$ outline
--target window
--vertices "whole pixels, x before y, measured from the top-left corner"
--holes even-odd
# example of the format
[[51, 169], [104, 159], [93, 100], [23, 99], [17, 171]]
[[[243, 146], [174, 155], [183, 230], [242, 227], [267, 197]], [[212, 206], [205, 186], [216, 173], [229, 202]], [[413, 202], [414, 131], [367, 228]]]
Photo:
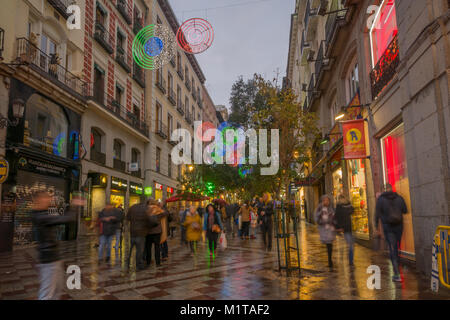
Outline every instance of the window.
[[162, 68], [158, 68], [156, 71], [156, 82], [162, 84]]
[[101, 8], [99, 4], [97, 2], [96, 13], [96, 22], [102, 25], [102, 26], [106, 26], [106, 17], [107, 15], [105, 11]]
[[92, 128], [91, 131], [91, 140], [90, 144], [91, 152], [94, 151], [98, 153], [101, 153], [103, 144], [102, 143], [103, 136], [101, 132], [96, 128]]
[[162, 117], [162, 109], [161, 105], [157, 102], [156, 104], [155, 125], [156, 130], [160, 130], [160, 121]]
[[181, 89], [179, 85], [177, 85], [177, 100], [179, 107], [181, 104], [181, 100], [182, 102], [181, 97]]
[[189, 107], [189, 99], [186, 95], [185, 98], [185, 107], [187, 111]]
[[123, 105], [124, 88], [120, 85], [121, 84], [116, 83], [116, 93], [115, 100], [119, 105]]
[[171, 177], [172, 177], [172, 158], [170, 154], [168, 156], [168, 176]]
[[185, 75], [186, 81], [189, 81], [189, 70], [187, 64], [185, 67]]
[[125, 41], [125, 37], [119, 29], [117, 32], [117, 49], [120, 53], [124, 53], [125, 52], [124, 45]]
[[139, 150], [138, 150], [134, 148], [132, 149], [131, 158], [131, 163], [138, 163], [139, 168], [140, 166], [140, 154]]
[[162, 22], [158, 14], [157, 16], [157, 24], [162, 24]]
[[395, 0], [384, 0], [374, 20], [372, 27], [370, 31], [370, 35], [372, 56], [372, 66], [375, 67], [382, 56], [397, 34], [398, 30], [396, 16]]
[[155, 167], [156, 172], [160, 173], [160, 161], [161, 149], [158, 147], [156, 147], [156, 159], [155, 163], [156, 169]]
[[177, 68], [178, 71], [182, 71], [182, 62], [181, 55], [178, 51], [177, 54], [177, 66], [178, 70]]
[[338, 108], [336, 99], [335, 97], [332, 101], [330, 108], [331, 124], [331, 128], [333, 128], [336, 122], [336, 118], [339, 114], [340, 110], [338, 110]]
[[169, 139], [170, 139], [172, 131], [173, 131], [173, 117], [168, 113], [167, 117], [168, 131], [168, 135]]
[[181, 180], [182, 172], [182, 168], [181, 164], [179, 165], [178, 166], [177, 170], [178, 176], [178, 180]]
[[57, 51], [57, 43], [46, 35], [47, 34], [42, 34], [41, 39], [41, 50], [44, 54], [40, 55], [40, 67], [46, 70], [48, 70], [47, 69], [49, 65], [51, 56], [55, 54]]
[[104, 102], [104, 94], [105, 80], [104, 82], [105, 72], [95, 64], [94, 73], [94, 91], [93, 93], [95, 101], [101, 104], [105, 103]]
[[113, 159], [121, 160], [122, 158], [122, 144], [118, 139], [114, 139], [113, 150]]
[[141, 115], [141, 111], [139, 106], [135, 103], [133, 103], [133, 113], [137, 121], [140, 121]]
[[169, 71], [168, 73], [168, 91], [171, 92], [169, 91], [173, 90], [173, 77], [171, 73]]
[[357, 63], [353, 65], [352, 69], [350, 69], [349, 73], [347, 76], [347, 81], [346, 79], [347, 87], [347, 103], [350, 103], [351, 101], [359, 91], [359, 72], [358, 65]]

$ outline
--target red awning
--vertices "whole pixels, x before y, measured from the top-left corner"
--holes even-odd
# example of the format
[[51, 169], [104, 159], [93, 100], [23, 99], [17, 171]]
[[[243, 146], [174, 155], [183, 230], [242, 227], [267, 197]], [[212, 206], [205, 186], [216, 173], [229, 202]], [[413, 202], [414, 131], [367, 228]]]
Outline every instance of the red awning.
[[207, 200], [210, 198], [208, 197], [187, 192], [185, 193], [179, 194], [171, 197], [166, 200], [166, 202], [172, 202], [183, 201], [198, 202], [202, 201]]

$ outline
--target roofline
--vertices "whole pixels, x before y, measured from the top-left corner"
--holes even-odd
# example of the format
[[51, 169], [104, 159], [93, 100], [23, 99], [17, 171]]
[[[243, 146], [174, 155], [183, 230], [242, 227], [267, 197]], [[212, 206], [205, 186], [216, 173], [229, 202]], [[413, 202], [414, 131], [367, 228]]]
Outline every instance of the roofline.
[[[175, 34], [177, 34], [178, 28], [179, 30], [180, 25], [177, 20], [176, 16], [173, 10], [168, 1], [169, 0], [158, 0], [158, 3], [162, 10], [171, 27]], [[197, 60], [194, 55], [185, 52], [185, 54], [190, 62], [200, 81], [203, 85], [206, 80], [205, 76], [200, 67]]]

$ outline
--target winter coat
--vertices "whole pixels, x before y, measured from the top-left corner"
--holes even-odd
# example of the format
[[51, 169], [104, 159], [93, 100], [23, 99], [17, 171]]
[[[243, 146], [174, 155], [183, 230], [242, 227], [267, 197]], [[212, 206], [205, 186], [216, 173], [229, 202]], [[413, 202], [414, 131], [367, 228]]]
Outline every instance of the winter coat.
[[314, 217], [315, 221], [318, 225], [319, 235], [320, 235], [320, 239], [323, 243], [328, 244], [332, 243], [336, 237], [336, 231], [335, 227], [336, 223], [335, 216], [335, 212], [331, 206], [327, 207], [327, 212], [324, 211], [324, 208], [321, 203], [316, 210]]
[[352, 221], [351, 216], [354, 212], [354, 208], [353, 207], [350, 203], [345, 203], [347, 204], [339, 204], [337, 205], [335, 215], [337, 224], [336, 227], [338, 229], [343, 229], [345, 234], [346, 233], [352, 233]]
[[130, 208], [128, 212], [127, 219], [130, 223], [130, 237], [145, 237], [148, 233], [151, 228], [156, 226], [159, 224], [159, 220], [157, 216], [149, 216], [146, 211], [147, 211], [147, 205], [143, 203], [134, 205]]
[[[209, 212], [206, 212], [204, 215], [204, 219], [203, 230], [206, 231], [211, 230], [211, 227], [213, 226], [208, 226], [209, 216]], [[220, 225], [219, 226], [222, 231], [224, 229], [223, 226], [220, 215], [218, 211], [216, 211], [215, 214], [214, 224]]]
[[242, 222], [249, 222], [250, 220], [250, 211], [248, 207], [243, 206], [239, 211], [239, 212], [241, 215]]
[[[99, 214], [99, 217], [98, 217], [101, 224], [101, 230], [100, 235], [110, 236], [114, 235], [117, 229], [117, 221], [120, 216], [121, 216], [120, 210], [116, 208], [112, 208], [108, 209], [104, 208]], [[110, 217], [113, 217], [113, 219], [108, 221], [103, 220]]]
[[[267, 225], [272, 223], [272, 216], [274, 212], [273, 209], [273, 203], [269, 201], [268, 203], [264, 204], [265, 203], [260, 203], [260, 205], [258, 207], [258, 211], [259, 221], [262, 221], [263, 224]], [[264, 215], [260, 214], [263, 212], [261, 211], [264, 211]]]
[[[402, 213], [402, 215], [408, 212], [406, 204], [404, 200], [401, 196], [394, 192], [386, 192], [381, 194], [377, 201], [376, 206], [375, 225], [377, 229], [380, 218], [383, 225], [389, 224], [388, 219], [392, 209]], [[400, 224], [404, 221], [402, 220]]]
[[56, 226], [76, 221], [76, 210], [69, 210], [65, 216], [57, 216], [49, 215], [48, 209], [44, 211], [32, 211], [32, 221], [37, 233], [37, 239], [38, 243], [37, 250], [38, 250], [39, 262], [43, 264], [59, 261], [60, 257], [58, 247]]
[[[157, 215], [157, 216], [159, 223], [155, 226], [149, 229], [148, 234], [162, 234], [163, 230], [162, 227], [161, 220], [166, 217], [166, 212], [165, 212], [158, 206], [154, 206], [154, 205], [149, 207], [149, 210], [152, 210], [151, 215]], [[159, 215], [158, 212], [161, 212]]]
[[186, 229], [186, 240], [189, 241], [200, 241], [202, 237], [202, 220], [199, 214], [198, 215], [197, 213], [193, 215], [189, 214], [187, 215], [185, 220], [184, 225]]

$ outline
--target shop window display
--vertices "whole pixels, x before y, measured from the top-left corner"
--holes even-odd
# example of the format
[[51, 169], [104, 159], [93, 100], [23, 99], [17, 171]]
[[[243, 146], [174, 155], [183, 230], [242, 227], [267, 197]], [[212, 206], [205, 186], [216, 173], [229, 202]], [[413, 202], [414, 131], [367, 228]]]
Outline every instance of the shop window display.
[[354, 209], [354, 213], [352, 216], [352, 224], [353, 230], [357, 236], [358, 235], [368, 236], [369, 234], [368, 218], [367, 195], [365, 173], [365, 169], [364, 160], [352, 160], [348, 162], [348, 168], [350, 183], [349, 182], [350, 190], [350, 201]]
[[338, 168], [340, 169], [335, 170], [332, 175], [333, 185], [333, 195], [334, 205], [336, 205], [338, 195], [344, 193], [343, 178], [342, 168]]

